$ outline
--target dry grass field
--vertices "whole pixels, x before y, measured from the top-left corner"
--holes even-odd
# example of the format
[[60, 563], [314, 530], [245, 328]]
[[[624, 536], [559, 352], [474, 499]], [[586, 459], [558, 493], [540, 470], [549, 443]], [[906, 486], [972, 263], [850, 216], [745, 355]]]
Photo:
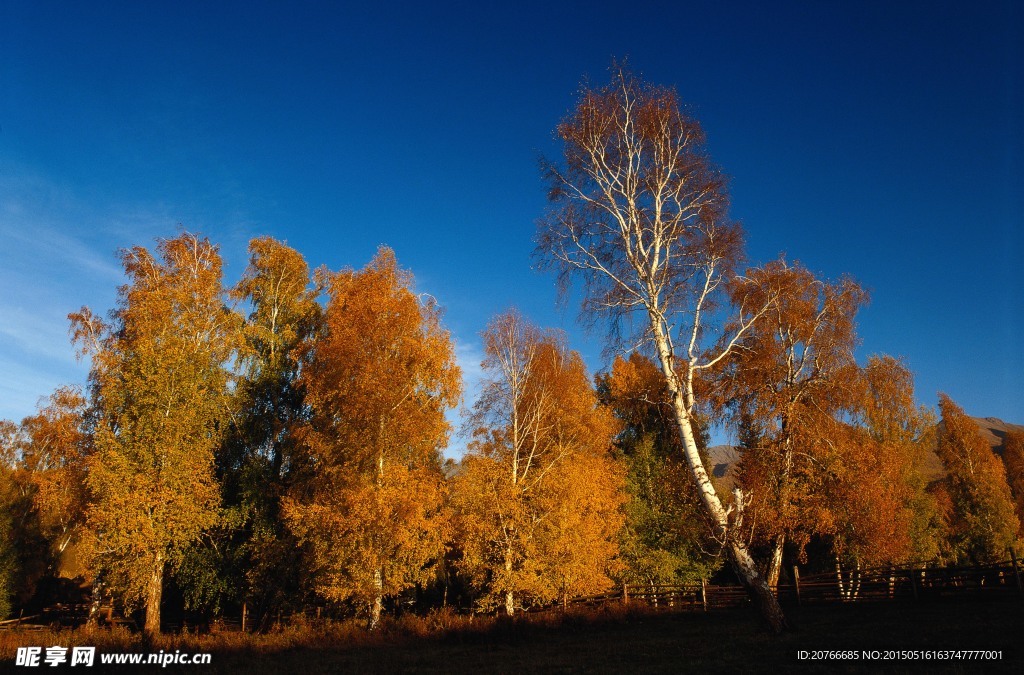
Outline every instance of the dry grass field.
[[[53, 632], [0, 632], [0, 671], [33, 671], [13, 666], [17, 646], [97, 646], [96, 672], [114, 670], [119, 672], [266, 673], [510, 673], [781, 672], [949, 672], [1022, 672], [1024, 651], [1020, 646], [1024, 601], [949, 601], [941, 603], [892, 603], [788, 608], [797, 630], [777, 637], [766, 632], [752, 611], [742, 609], [697, 613], [657, 613], [636, 608], [617, 607], [588, 612], [552, 613], [511, 620], [478, 617], [474, 619], [442, 613], [425, 618], [410, 616], [388, 621], [373, 635], [356, 623], [309, 623], [262, 635], [233, 633], [164, 635], [155, 645], [144, 645], [137, 634], [102, 629]], [[155, 652], [212, 653], [210, 665], [101, 667], [99, 654], [118, 652]], [[921, 650], [1002, 650], [1002, 660], [864, 661], [863, 650]], [[855, 650], [861, 657], [854, 660], [798, 660], [800, 650]]]

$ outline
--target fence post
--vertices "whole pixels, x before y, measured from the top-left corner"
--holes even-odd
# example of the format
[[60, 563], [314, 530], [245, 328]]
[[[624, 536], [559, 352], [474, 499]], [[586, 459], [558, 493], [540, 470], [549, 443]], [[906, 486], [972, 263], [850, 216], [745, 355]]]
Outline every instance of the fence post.
[[793, 565], [793, 573], [794, 585], [796, 596], [796, 600], [798, 605], [802, 604], [801, 603], [800, 582], [799, 571], [797, 565]]
[[912, 568], [909, 571], [911, 585], [914, 601], [918, 600], [918, 587], [917, 570]]
[[707, 588], [707, 584], [706, 579], [702, 578], [701, 581], [701, 594], [703, 609], [704, 613], [708, 611]]
[[622, 600], [623, 604], [629, 604], [628, 588], [628, 584], [624, 582], [622, 585]]
[[1024, 587], [1022, 583], [1019, 565], [1014, 548], [1010, 546], [1009, 550], [1013, 567], [1016, 583], [1018, 591], [1024, 593]]
[[241, 632], [244, 633], [246, 632], [247, 616], [247, 603], [243, 602], [242, 610], [241, 623]]

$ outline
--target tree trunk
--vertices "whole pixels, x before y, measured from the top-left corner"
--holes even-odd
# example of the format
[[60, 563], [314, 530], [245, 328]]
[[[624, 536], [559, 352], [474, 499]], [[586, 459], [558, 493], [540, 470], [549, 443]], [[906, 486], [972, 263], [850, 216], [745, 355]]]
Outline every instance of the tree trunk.
[[162, 596], [162, 586], [164, 567], [164, 561], [163, 552], [156, 554], [153, 567], [151, 571], [147, 591], [145, 610], [144, 637], [152, 638], [160, 634], [161, 621], [160, 616]]
[[773, 632], [779, 633], [789, 628], [788, 623], [775, 595], [764, 579], [758, 573], [754, 561], [744, 543], [737, 539], [732, 539], [730, 549], [730, 555], [734, 569], [758, 610]]
[[679, 427], [683, 439], [687, 461], [700, 492], [703, 503], [715, 522], [717, 535], [726, 541], [732, 564], [737, 575], [772, 632], [781, 633], [789, 627], [781, 607], [765, 578], [760, 575], [745, 543], [731, 531], [728, 515], [711, 482], [697, 449], [689, 417], [683, 406], [682, 393], [678, 392], [675, 397]]
[[[512, 550], [510, 545], [507, 544], [505, 554], [505, 569], [507, 577], [506, 583], [511, 583], [512, 561]], [[514, 594], [512, 590], [507, 590], [505, 596], [505, 611], [508, 616], [513, 616], [515, 608], [514, 601]]]
[[370, 630], [374, 630], [378, 626], [382, 610], [383, 598], [383, 582], [381, 569], [377, 568], [374, 572], [373, 582], [375, 591], [375, 595], [370, 607], [370, 617], [369, 626]]
[[674, 358], [664, 326], [652, 317], [651, 325], [655, 344], [672, 398], [673, 410], [682, 442], [685, 457], [706, 510], [714, 522], [716, 535], [726, 546], [736, 573], [771, 630], [777, 634], [789, 628], [783, 612], [764, 577], [760, 575], [745, 543], [731, 531], [729, 514], [723, 506], [699, 454], [691, 422], [692, 383], [689, 378], [685, 384], [675, 369]]
[[845, 602], [848, 596], [845, 588], [842, 570], [838, 555], [835, 561], [835, 569], [840, 599]]
[[767, 582], [769, 587], [773, 592], [777, 591], [779, 577], [781, 568], [785, 538], [785, 534], [779, 534], [775, 539], [769, 564], [767, 574]]
[[[782, 418], [782, 429], [785, 436], [782, 473], [779, 479], [777, 509], [777, 514], [781, 515], [789, 510], [790, 480], [793, 461], [792, 440], [789, 430], [789, 420], [791, 415], [788, 411]], [[767, 583], [773, 592], [777, 592], [786, 535], [784, 531], [777, 535], [773, 544], [772, 552], [767, 571]], [[795, 403], [791, 400], [790, 407]]]
[[98, 572], [93, 580], [91, 587], [91, 599], [88, 617], [87, 624], [93, 626], [97, 626], [99, 622], [99, 616], [102, 605], [102, 594], [103, 584], [100, 580], [100, 576]]

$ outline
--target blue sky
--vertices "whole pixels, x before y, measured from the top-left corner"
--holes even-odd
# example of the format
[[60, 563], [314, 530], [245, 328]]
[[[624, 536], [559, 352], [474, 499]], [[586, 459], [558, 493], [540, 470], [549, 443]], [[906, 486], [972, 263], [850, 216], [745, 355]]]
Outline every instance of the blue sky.
[[1024, 251], [1023, 10], [1020, 2], [943, 3], [839, 2], [766, 3], [722, 2], [683, 7], [683, 3], [386, 3], [154, 2], [60, 3], [1, 0], [0, 22], [0, 418], [20, 419], [57, 385], [84, 381], [87, 364], [76, 362], [67, 338], [66, 313], [86, 304], [102, 312], [112, 307], [121, 277], [114, 251], [186, 229], [204, 233], [222, 246], [230, 282], [243, 271], [248, 239], [265, 233], [286, 240], [315, 265], [362, 267], [382, 242], [392, 246], [421, 288], [441, 300], [467, 374], [478, 374], [479, 332], [491, 316], [513, 304], [541, 325], [564, 328], [593, 369], [601, 368], [601, 338], [578, 329], [575, 306], [557, 310], [553, 279], [531, 269], [532, 233], [546, 203], [537, 155], [559, 156], [552, 130], [571, 107], [583, 77], [602, 83], [612, 57], [625, 58], [649, 81], [674, 86], [706, 128], [710, 153], [732, 179], [733, 215], [747, 227], [750, 260], [763, 263], [782, 252], [828, 278], [851, 274], [872, 291], [872, 304], [861, 314], [862, 356], [880, 352], [903, 356], [917, 375], [919, 399], [929, 405], [945, 390], [971, 413], [1024, 424], [1024, 279], [1020, 267]]

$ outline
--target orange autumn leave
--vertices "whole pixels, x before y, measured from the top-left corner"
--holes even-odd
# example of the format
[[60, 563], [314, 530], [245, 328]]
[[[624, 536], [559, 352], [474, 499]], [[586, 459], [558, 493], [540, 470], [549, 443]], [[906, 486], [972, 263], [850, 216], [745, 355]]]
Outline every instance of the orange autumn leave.
[[490, 377], [473, 413], [474, 441], [453, 486], [462, 557], [458, 564], [482, 594], [478, 604], [488, 608], [502, 606], [508, 615], [524, 605], [601, 590], [611, 584], [608, 574], [616, 569], [616, 535], [622, 521], [620, 507], [623, 501], [621, 470], [608, 454], [617, 426], [608, 409], [599, 406], [579, 355], [568, 350], [560, 336], [534, 328], [514, 311], [495, 317], [484, 334], [486, 359], [483, 366]]
[[844, 527], [836, 536], [836, 549], [854, 559], [869, 564], [892, 564], [934, 559], [940, 554], [941, 536], [938, 508], [933, 497], [927, 490], [927, 465], [935, 440], [935, 416], [930, 410], [916, 404], [913, 375], [901, 361], [889, 356], [871, 356], [850, 385], [853, 397], [850, 414], [854, 431], [848, 438], [850, 445], [847, 451], [845, 493], [832, 498], [840, 508], [847, 504], [860, 504], [850, 511], [861, 516], [842, 519]]
[[21, 424], [24, 439], [20, 446], [20, 464], [27, 472], [34, 491], [32, 496], [34, 507], [45, 536], [52, 544], [58, 557], [76, 537], [83, 522], [88, 496], [85, 483], [88, 458], [91, 450], [91, 438], [86, 428], [86, 400], [75, 387], [63, 387], [56, 390], [37, 414], [24, 419]]
[[429, 295], [422, 299], [414, 293], [412, 275], [398, 267], [392, 250], [383, 247], [364, 270], [340, 272], [331, 278], [323, 333], [308, 345], [307, 363], [301, 378], [313, 417], [303, 433], [307, 468], [284, 505], [285, 516], [296, 535], [312, 549], [313, 584], [319, 594], [332, 601], [352, 599], [369, 609], [371, 626], [378, 620], [384, 598], [402, 591], [427, 578], [431, 568], [441, 557], [449, 528], [443, 510], [445, 489], [439, 461], [450, 430], [444, 412], [458, 402], [462, 384], [450, 337], [440, 324], [440, 311]]
[[1024, 432], [1012, 430], [1005, 435], [1003, 458], [1008, 482], [1014, 502], [1016, 515], [1021, 526], [1018, 530], [1018, 536], [1024, 536]]
[[950, 502], [947, 514], [950, 543], [955, 555], [960, 559], [975, 562], [990, 562], [1004, 559], [1007, 551], [1020, 527], [1006, 475], [1005, 468], [982, 437], [977, 426], [951, 398], [940, 393], [939, 404], [942, 420], [938, 436], [937, 452], [948, 473], [942, 484]]
[[852, 350], [857, 346], [854, 318], [867, 299], [866, 293], [849, 278], [836, 283], [824, 283], [798, 263], [791, 266], [782, 259], [752, 270], [731, 285], [734, 304], [769, 307], [753, 325], [740, 346], [726, 363], [723, 393], [733, 417], [756, 430], [757, 443], [745, 449], [741, 466], [741, 480], [750, 500], [748, 522], [757, 524], [753, 534], [770, 547], [767, 580], [773, 587], [778, 581], [785, 541], [795, 541], [802, 547], [812, 535], [827, 530], [815, 457], [823, 448], [822, 435], [835, 434], [839, 428], [832, 419], [850, 399], [846, 386], [857, 370]]
[[221, 420], [226, 410], [229, 374], [226, 366], [236, 348], [241, 318], [225, 307], [220, 255], [216, 247], [204, 238], [185, 233], [173, 239], [160, 240], [155, 255], [141, 246], [121, 252], [128, 283], [119, 290], [118, 304], [107, 325], [86, 308], [71, 316], [74, 338], [84, 352], [92, 354], [92, 392], [97, 411], [94, 454], [90, 457], [88, 483], [93, 502], [88, 515], [95, 558], [94, 565], [128, 602], [145, 604], [147, 632], [159, 632], [163, 576], [166, 566], [174, 563], [181, 550], [215, 522], [220, 493], [213, 472], [213, 458], [222, 428]]

